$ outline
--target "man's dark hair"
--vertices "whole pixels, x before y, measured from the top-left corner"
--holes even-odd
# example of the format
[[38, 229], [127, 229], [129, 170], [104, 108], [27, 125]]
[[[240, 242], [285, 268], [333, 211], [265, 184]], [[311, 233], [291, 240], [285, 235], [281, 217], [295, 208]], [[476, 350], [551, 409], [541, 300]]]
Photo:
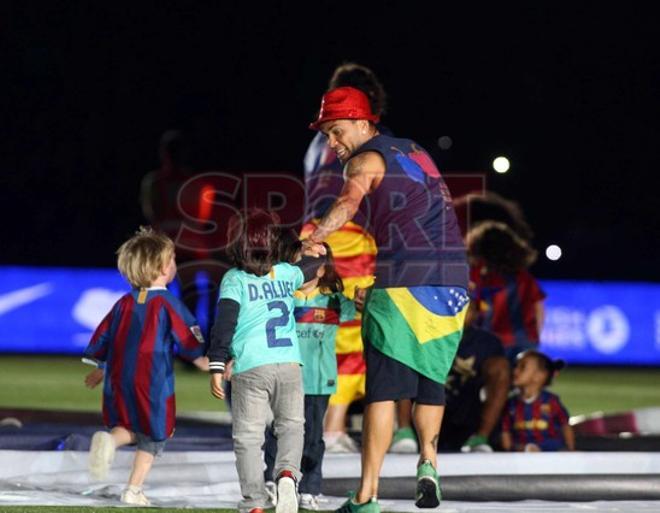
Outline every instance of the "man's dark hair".
[[353, 87], [362, 91], [368, 96], [372, 112], [379, 116], [383, 115], [386, 111], [386, 93], [381, 83], [372, 70], [364, 66], [351, 62], [347, 62], [336, 68], [330, 80], [328, 90], [346, 86]]
[[279, 216], [273, 212], [257, 209], [249, 210], [244, 219], [240, 216], [233, 217], [229, 222], [228, 235], [229, 244], [227, 250], [228, 257], [233, 265], [247, 272], [260, 276], [266, 275], [279, 260], [279, 252], [280, 248], [279, 241], [281, 230]]

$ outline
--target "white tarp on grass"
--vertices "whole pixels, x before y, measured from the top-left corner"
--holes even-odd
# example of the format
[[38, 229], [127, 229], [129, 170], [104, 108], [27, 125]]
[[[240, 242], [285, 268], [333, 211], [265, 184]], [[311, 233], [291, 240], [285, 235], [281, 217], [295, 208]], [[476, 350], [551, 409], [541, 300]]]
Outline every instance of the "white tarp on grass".
[[[91, 481], [86, 471], [87, 453], [71, 451], [0, 451], [0, 507], [10, 505], [45, 505], [120, 506], [118, 499], [128, 477], [133, 457], [132, 451], [118, 451], [115, 462], [106, 482], [100, 483]], [[175, 452], [171, 451], [157, 460], [148, 478], [145, 492], [156, 506], [196, 508], [235, 508], [240, 495], [233, 452]], [[511, 454], [461, 454], [439, 455], [440, 475], [537, 474], [660, 474], [660, 453], [565, 453]], [[504, 503], [473, 503], [444, 501], [438, 512], [517, 512], [552, 513], [568, 511], [597, 512], [660, 512], [660, 502], [647, 501], [585, 502], [578, 503], [531, 501]], [[342, 455], [328, 454], [324, 462], [324, 477], [359, 477], [359, 455]], [[416, 460], [415, 455], [387, 455], [382, 474], [384, 478], [414, 475]], [[381, 500], [382, 509], [390, 511], [418, 511], [411, 501]], [[321, 505], [324, 510], [337, 508], [344, 499], [328, 497]]]

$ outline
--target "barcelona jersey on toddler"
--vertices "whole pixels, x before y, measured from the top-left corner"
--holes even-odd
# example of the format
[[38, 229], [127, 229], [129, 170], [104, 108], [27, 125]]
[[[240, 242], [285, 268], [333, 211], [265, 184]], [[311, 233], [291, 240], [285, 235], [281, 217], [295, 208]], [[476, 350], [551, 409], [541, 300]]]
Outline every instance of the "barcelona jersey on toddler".
[[200, 330], [193, 316], [179, 300], [163, 287], [154, 287], [148, 289], [134, 290], [120, 298], [95, 331], [84, 353], [85, 357], [106, 363], [103, 397], [103, 416], [105, 425], [110, 428], [121, 426], [130, 431], [146, 435], [156, 442], [164, 440], [173, 435], [175, 424], [174, 361], [174, 345], [178, 347], [178, 356], [191, 361], [204, 355], [204, 345]]
[[355, 303], [349, 300], [341, 293], [336, 293], [329, 295], [322, 294], [317, 287], [310, 293], [306, 295], [299, 291], [294, 292], [296, 329], [303, 363], [303, 379], [304, 391], [306, 395], [329, 395], [336, 392], [338, 376], [335, 339], [340, 323], [348, 319], [354, 319], [356, 310]]
[[544, 389], [533, 401], [526, 401], [519, 393], [512, 397], [507, 403], [502, 422], [502, 433], [511, 433], [514, 450], [524, 450], [526, 445], [533, 444], [537, 446], [543, 451], [556, 451], [565, 449], [566, 447], [561, 428], [568, 424], [569, 416], [567, 411], [561, 402], [558, 396]]

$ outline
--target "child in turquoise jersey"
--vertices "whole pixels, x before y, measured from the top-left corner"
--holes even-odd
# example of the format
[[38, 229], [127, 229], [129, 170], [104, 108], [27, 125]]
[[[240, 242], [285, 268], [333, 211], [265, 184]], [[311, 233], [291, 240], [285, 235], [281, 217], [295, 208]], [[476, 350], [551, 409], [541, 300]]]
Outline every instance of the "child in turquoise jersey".
[[[322, 476], [321, 470], [325, 447], [323, 439], [323, 422], [330, 395], [336, 391], [337, 381], [337, 364], [335, 350], [335, 336], [340, 323], [354, 318], [356, 310], [355, 304], [343, 295], [343, 282], [335, 270], [330, 247], [324, 244], [326, 251], [326, 264], [319, 268], [314, 279], [295, 292], [294, 296], [296, 328], [303, 364], [303, 377], [305, 421], [304, 445], [301, 466], [303, 477], [299, 484], [300, 508], [318, 511]], [[267, 437], [266, 452], [267, 476], [272, 473], [274, 456], [277, 452], [277, 441], [271, 437]]]
[[[304, 424], [304, 401], [300, 366], [302, 361], [294, 320], [294, 292], [315, 276], [324, 259], [305, 256], [296, 264], [278, 263], [279, 220], [274, 213], [256, 210], [250, 212], [245, 219], [235, 218], [229, 224], [229, 255], [235, 267], [229, 270], [222, 279], [217, 312], [208, 353], [212, 395], [224, 400], [223, 381], [226, 361], [233, 358], [232, 399], [233, 438], [237, 469], [243, 498], [238, 505], [239, 513], [259, 513], [270, 506], [263, 477], [261, 448], [264, 440], [264, 433], [270, 410], [274, 416], [273, 427], [280, 446], [274, 468], [277, 479], [277, 513], [297, 513], [296, 483], [300, 478], [300, 463], [302, 456]], [[318, 245], [308, 252], [317, 256], [325, 252], [323, 246]]]

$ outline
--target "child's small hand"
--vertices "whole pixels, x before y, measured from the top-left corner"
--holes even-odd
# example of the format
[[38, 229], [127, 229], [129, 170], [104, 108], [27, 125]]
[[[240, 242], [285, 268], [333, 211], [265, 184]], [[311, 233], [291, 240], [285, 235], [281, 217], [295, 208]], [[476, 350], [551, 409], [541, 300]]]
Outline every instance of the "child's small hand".
[[84, 381], [86, 387], [91, 389], [95, 388], [98, 384], [102, 382], [104, 377], [104, 369], [96, 368], [86, 375]]
[[233, 368], [234, 360], [232, 359], [226, 363], [224, 375], [224, 379], [227, 381], [231, 381], [231, 379], [233, 372]]
[[221, 400], [225, 398], [225, 394], [223, 384], [223, 373], [212, 373], [210, 381], [211, 394], [216, 398]]
[[356, 307], [359, 312], [363, 311], [366, 295], [366, 289], [356, 286], [354, 293], [354, 300]]

